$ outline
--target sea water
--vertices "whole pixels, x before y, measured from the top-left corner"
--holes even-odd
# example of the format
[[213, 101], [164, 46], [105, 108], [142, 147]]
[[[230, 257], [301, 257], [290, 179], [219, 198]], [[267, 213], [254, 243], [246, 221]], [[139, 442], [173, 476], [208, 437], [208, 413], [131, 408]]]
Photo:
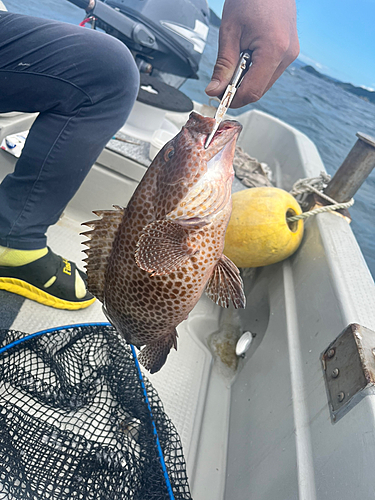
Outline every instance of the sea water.
[[[233, 115], [249, 109], [258, 109], [277, 117], [302, 131], [316, 144], [327, 171], [332, 175], [340, 165], [356, 141], [356, 132], [360, 131], [375, 136], [375, 105], [367, 102], [352, 94], [301, 69], [301, 63], [297, 62], [290, 66], [261, 100], [240, 110], [233, 110]], [[355, 196], [355, 204], [350, 210], [353, 219], [352, 228], [372, 274], [375, 278], [375, 169]], [[3, 0], [9, 11], [77, 24], [84, 18], [84, 11], [64, 0]], [[210, 79], [217, 52], [218, 28], [211, 27], [199, 71], [199, 80], [188, 80], [181, 89], [191, 98], [200, 102], [209, 103], [204, 90]]]

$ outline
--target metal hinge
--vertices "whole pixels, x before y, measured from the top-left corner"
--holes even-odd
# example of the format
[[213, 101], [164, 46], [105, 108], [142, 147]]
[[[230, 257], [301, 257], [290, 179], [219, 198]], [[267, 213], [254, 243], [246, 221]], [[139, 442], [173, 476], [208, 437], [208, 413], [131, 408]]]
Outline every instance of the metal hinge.
[[332, 422], [336, 422], [355, 406], [361, 399], [370, 394], [375, 394], [375, 332], [357, 324], [350, 324], [322, 354], [321, 356]]

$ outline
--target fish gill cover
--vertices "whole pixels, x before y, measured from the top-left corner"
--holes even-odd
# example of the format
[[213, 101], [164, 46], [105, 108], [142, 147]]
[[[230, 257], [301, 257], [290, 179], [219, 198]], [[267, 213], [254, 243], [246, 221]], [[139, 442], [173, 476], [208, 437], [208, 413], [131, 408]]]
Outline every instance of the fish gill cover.
[[[143, 379], [166, 467], [167, 477], [163, 472], [151, 415], [145, 400], [144, 390], [130, 348], [118, 336], [112, 327], [101, 324], [67, 327], [30, 337], [0, 353], [0, 500], [65, 500], [78, 499], [165, 500], [171, 498], [178, 500], [190, 500], [190, 495], [181, 443], [175, 428], [164, 412], [162, 403], [150, 383]], [[0, 330], [0, 346], [8, 346], [26, 335], [16, 331]]]

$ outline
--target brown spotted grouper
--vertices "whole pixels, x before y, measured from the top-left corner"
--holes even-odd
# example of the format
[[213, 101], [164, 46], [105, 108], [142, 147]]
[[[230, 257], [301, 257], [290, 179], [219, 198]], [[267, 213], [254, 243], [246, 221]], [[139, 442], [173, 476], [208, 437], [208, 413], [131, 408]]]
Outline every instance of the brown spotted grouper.
[[109, 320], [126, 341], [142, 349], [138, 360], [152, 373], [158, 371], [163, 365], [171, 348], [177, 348], [177, 325], [186, 318], [204, 291], [217, 304], [227, 308], [231, 301], [235, 308], [245, 307], [245, 299], [242, 281], [237, 268], [223, 253], [225, 232], [231, 213], [231, 189], [233, 174], [232, 164], [236, 141], [242, 125], [234, 121], [223, 122], [206, 151], [204, 143], [214, 124], [214, 120], [192, 112], [185, 126], [157, 155], [133, 195], [126, 209], [94, 212], [102, 218], [86, 224], [94, 229], [87, 234], [90, 238], [87, 263], [88, 289], [103, 302], [103, 309]]

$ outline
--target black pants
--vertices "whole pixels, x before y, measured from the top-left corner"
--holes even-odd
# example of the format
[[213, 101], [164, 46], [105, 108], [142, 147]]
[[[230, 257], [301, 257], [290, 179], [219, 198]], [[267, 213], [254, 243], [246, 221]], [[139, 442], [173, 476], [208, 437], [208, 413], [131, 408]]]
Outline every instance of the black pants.
[[23, 152], [16, 165], [15, 171], [4, 179], [0, 187], [0, 245], [20, 249], [38, 249], [46, 246], [45, 233], [49, 225], [56, 222], [67, 204], [76, 192], [93, 164], [107, 142], [126, 120], [135, 101], [139, 84], [139, 74], [129, 50], [119, 41], [105, 34], [77, 26], [0, 11], [0, 113], [15, 111], [40, 113], [30, 130]]

